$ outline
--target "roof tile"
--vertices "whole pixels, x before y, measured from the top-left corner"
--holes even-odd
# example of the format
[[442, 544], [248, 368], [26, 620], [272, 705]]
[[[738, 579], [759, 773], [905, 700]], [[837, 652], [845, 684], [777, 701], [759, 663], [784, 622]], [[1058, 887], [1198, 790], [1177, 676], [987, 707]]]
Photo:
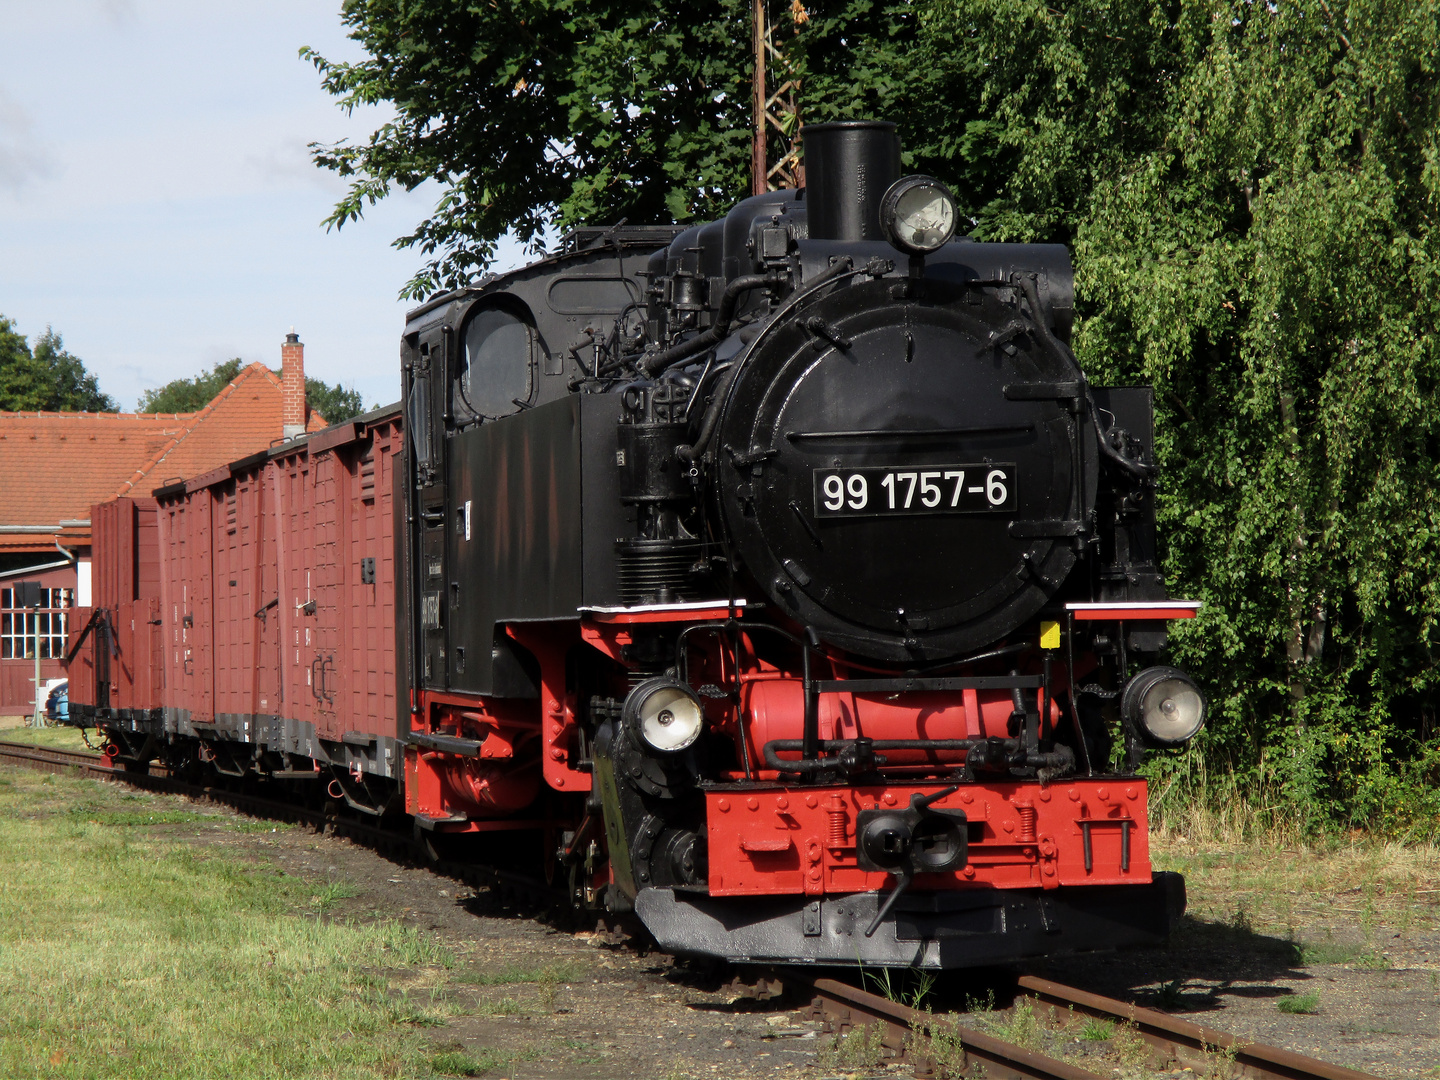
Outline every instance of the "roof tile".
[[[199, 412], [176, 414], [96, 413], [0, 413], [0, 525], [55, 525], [61, 520], [89, 518], [91, 505], [117, 495], [144, 493], [168, 480], [191, 477], [267, 448], [281, 436], [281, 382], [262, 362], [248, 365]], [[325, 426], [318, 413], [309, 412], [309, 430]]]

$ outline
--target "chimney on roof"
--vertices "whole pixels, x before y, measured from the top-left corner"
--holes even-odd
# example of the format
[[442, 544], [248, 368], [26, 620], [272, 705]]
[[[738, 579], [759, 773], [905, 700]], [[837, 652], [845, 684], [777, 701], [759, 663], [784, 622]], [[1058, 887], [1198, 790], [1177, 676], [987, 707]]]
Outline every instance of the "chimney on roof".
[[282, 434], [286, 439], [301, 435], [305, 432], [307, 417], [304, 364], [304, 347], [292, 327], [282, 347]]

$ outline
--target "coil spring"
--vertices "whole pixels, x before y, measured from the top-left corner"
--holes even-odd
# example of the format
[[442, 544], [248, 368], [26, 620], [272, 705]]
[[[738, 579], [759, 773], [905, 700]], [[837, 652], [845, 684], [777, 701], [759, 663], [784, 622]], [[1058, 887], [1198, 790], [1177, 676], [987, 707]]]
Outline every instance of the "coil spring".
[[1038, 815], [1033, 803], [1025, 802], [1016, 804], [1019, 821], [1017, 840], [1021, 842], [1034, 842], [1036, 838], [1036, 827]]
[[831, 793], [827, 807], [828, 821], [827, 844], [832, 848], [842, 848], [846, 846], [847, 820], [847, 815], [842, 797], [836, 793]]

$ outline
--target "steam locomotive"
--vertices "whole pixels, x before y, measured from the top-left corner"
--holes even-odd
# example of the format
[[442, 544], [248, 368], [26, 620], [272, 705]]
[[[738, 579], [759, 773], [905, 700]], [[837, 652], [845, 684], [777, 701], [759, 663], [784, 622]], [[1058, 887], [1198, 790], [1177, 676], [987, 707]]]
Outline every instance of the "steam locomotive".
[[202, 477], [96, 510], [97, 561], [115, 561], [94, 612], [72, 630], [72, 715], [104, 728], [114, 759], [136, 766], [156, 757], [328, 795], [377, 818], [405, 814], [428, 849], [453, 853], [520, 838], [577, 905], [634, 914], [665, 949], [741, 962], [953, 968], [1162, 940], [1184, 909], [1184, 881], [1149, 865], [1146, 781], [1135, 772], [1147, 749], [1182, 747], [1204, 724], [1205, 698], [1187, 674], [1159, 663], [1169, 619], [1193, 617], [1199, 604], [1169, 599], [1156, 563], [1151, 398], [1148, 388], [1090, 386], [1067, 344], [1074, 314], [1072, 268], [1063, 246], [978, 243], [959, 236], [952, 195], [933, 177], [903, 175], [894, 125], [843, 121], [804, 128], [807, 188], [752, 196], [707, 225], [576, 229], [560, 254], [435, 299], [410, 313], [402, 342], [403, 402]]

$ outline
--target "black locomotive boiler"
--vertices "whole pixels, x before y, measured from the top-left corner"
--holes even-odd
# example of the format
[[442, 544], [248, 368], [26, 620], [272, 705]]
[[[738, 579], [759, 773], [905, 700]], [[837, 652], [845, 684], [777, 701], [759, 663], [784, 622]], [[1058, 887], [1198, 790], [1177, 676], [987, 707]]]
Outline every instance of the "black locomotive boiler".
[[1182, 746], [1204, 723], [1204, 697], [1184, 673], [1159, 663], [1168, 619], [1194, 616], [1198, 604], [1168, 599], [1156, 565], [1151, 391], [1090, 385], [1067, 344], [1073, 317], [1072, 265], [1063, 246], [977, 243], [957, 235], [953, 198], [934, 178], [902, 175], [894, 125], [851, 121], [804, 128], [807, 188], [746, 198], [721, 220], [696, 226], [577, 229], [560, 254], [436, 299], [410, 314], [403, 341], [405, 443], [397, 592], [404, 808], [436, 843], [527, 823], [544, 829], [546, 863], [579, 904], [633, 911], [666, 949], [739, 961], [956, 967], [1163, 939], [1185, 906], [1182, 879], [1150, 869], [1145, 780], [1134, 772], [1146, 748]]

